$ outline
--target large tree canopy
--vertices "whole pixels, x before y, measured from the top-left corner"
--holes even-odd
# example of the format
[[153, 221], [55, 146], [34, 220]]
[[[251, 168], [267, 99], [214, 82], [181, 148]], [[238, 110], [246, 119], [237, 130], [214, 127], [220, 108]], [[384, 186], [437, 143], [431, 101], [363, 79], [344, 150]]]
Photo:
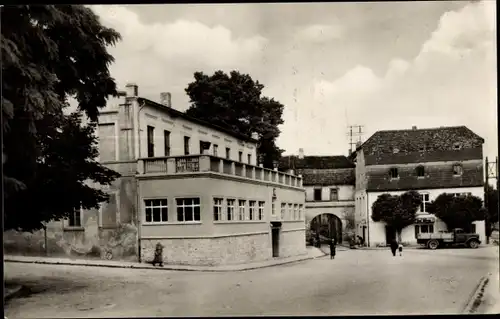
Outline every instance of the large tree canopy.
[[262, 162], [265, 167], [273, 168], [273, 161], [278, 161], [283, 151], [276, 146], [276, 139], [280, 133], [278, 125], [283, 124], [282, 117], [284, 106], [274, 99], [262, 96], [261, 92], [264, 86], [251, 78], [248, 74], [242, 74], [233, 70], [229, 75], [220, 70], [210, 76], [198, 71], [194, 75], [195, 81], [189, 84], [186, 90], [191, 102], [191, 106], [185, 113], [248, 136], [253, 132], [260, 134], [258, 152], [262, 157]]
[[398, 236], [398, 240], [401, 241], [401, 233], [404, 228], [414, 223], [416, 217], [416, 213], [422, 201], [419, 193], [415, 191], [408, 191], [399, 196], [397, 195], [383, 194], [379, 196], [372, 206], [372, 220], [376, 222], [384, 222], [389, 226], [393, 227], [396, 231]]
[[[59, 213], [67, 209], [70, 201], [73, 207], [80, 206], [89, 207], [107, 196], [91, 195], [81, 190], [86, 179], [99, 183], [109, 183], [117, 174], [103, 168], [93, 160], [95, 156], [90, 139], [81, 137], [89, 133], [83, 126], [80, 132], [74, 115], [68, 116], [63, 114], [63, 109], [68, 106], [68, 96], [76, 98], [79, 109], [93, 121], [97, 120], [98, 110], [105, 106], [108, 95], [116, 95], [116, 85], [107, 68], [113, 61], [113, 57], [107, 53], [107, 47], [120, 39], [120, 35], [112, 29], [104, 27], [92, 10], [80, 5], [20, 5], [1, 7], [2, 101], [2, 122], [4, 165], [6, 220], [11, 227], [32, 228], [46, 220], [50, 210], [54, 218], [62, 217]], [[24, 205], [20, 201], [32, 202], [34, 211], [23, 211], [16, 208]], [[51, 153], [61, 151], [62, 143], [73, 150], [63, 153]], [[81, 170], [70, 175], [68, 166], [73, 166]], [[43, 193], [43, 203], [35, 203]], [[62, 136], [60, 132], [67, 132], [68, 136]], [[82, 167], [84, 161], [88, 166]], [[64, 173], [68, 176], [58, 176]]]
[[447, 225], [448, 229], [461, 228], [467, 231], [471, 231], [470, 227], [473, 221], [484, 220], [486, 213], [483, 207], [483, 201], [478, 197], [470, 195], [465, 196], [454, 196], [454, 194], [442, 193], [433, 201], [429, 204], [427, 210], [439, 218]]

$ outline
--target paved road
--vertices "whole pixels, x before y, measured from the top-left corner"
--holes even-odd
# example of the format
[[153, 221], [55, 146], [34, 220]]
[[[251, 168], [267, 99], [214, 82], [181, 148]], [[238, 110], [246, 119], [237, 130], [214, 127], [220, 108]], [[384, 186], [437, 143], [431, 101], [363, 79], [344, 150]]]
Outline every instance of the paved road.
[[232, 315], [333, 315], [364, 314], [430, 314], [459, 313], [480, 279], [487, 272], [498, 271], [498, 246], [478, 249], [420, 250], [406, 250], [403, 257], [393, 257], [389, 251], [361, 251], [355, 250], [338, 252], [335, 260], [324, 258], [286, 265], [242, 272], [214, 273], [121, 269], [71, 266], [6, 263], [4, 272], [8, 282], [20, 282], [32, 288], [33, 295], [10, 300], [6, 306], [6, 316], [10, 318], [107, 317], [134, 316], [209, 316]]

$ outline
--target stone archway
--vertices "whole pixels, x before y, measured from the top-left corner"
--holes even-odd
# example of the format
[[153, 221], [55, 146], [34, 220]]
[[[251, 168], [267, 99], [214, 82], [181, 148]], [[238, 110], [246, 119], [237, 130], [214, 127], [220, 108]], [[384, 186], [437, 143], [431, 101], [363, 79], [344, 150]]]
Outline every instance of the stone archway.
[[309, 231], [313, 234], [320, 234], [322, 241], [330, 240], [334, 238], [336, 239], [337, 244], [341, 244], [343, 235], [342, 231], [343, 229], [342, 224], [342, 220], [337, 216], [331, 213], [321, 213], [313, 218], [309, 224]]

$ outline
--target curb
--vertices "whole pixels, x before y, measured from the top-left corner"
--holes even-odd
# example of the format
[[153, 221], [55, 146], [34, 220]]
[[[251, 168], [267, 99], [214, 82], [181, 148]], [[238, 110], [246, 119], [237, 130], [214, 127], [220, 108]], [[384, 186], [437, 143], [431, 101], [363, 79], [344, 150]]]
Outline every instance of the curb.
[[490, 280], [491, 273], [490, 273], [481, 278], [478, 284], [470, 296], [465, 306], [462, 311], [462, 313], [466, 314], [470, 314], [474, 313], [481, 303], [481, 301], [484, 295], [486, 285], [487, 285]]
[[20, 263], [37, 264], [49, 264], [73, 266], [99, 267], [114, 268], [142, 269], [153, 270], [167, 270], [176, 271], [221, 272], [231, 272], [244, 271], [271, 267], [300, 262], [318, 258], [323, 257], [327, 254], [322, 253], [324, 254], [316, 257], [310, 256], [294, 260], [285, 261], [272, 264], [264, 265], [248, 266], [237, 269], [222, 269], [212, 268], [214, 269], [207, 268], [197, 269], [181, 268], [173, 266], [164, 265], [164, 267], [145, 266], [140, 264], [136, 265], [122, 265], [101, 263], [91, 264], [80, 262], [74, 262], [72, 261], [64, 262], [45, 260], [20, 260], [5, 258], [4, 262]]

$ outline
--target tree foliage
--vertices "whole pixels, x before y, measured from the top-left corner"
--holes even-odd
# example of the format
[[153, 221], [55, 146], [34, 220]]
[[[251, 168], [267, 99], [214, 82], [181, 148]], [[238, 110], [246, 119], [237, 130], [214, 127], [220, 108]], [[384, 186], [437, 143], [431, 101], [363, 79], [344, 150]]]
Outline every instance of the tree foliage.
[[194, 75], [194, 82], [190, 83], [185, 91], [190, 98], [191, 106], [186, 112], [188, 115], [202, 119], [214, 124], [248, 136], [253, 132], [259, 133], [259, 141], [258, 154], [262, 155], [263, 167], [272, 168], [273, 162], [279, 160], [283, 151], [276, 146], [276, 139], [280, 133], [278, 125], [283, 124], [282, 117], [284, 106], [274, 99], [262, 96], [263, 85], [253, 79], [247, 74], [242, 74], [236, 71], [231, 71], [229, 75], [220, 70], [210, 76], [198, 71]]
[[414, 223], [415, 221], [417, 211], [422, 202], [420, 194], [415, 191], [409, 191], [399, 195], [383, 194], [379, 196], [372, 206], [372, 220], [376, 222], [383, 222], [395, 229], [398, 235], [398, 240], [401, 241], [401, 233], [404, 228]]
[[[85, 179], [106, 183], [118, 175], [96, 164], [91, 144], [77, 144], [92, 142], [84, 136], [90, 132], [84, 127], [79, 134], [75, 115], [64, 115], [63, 111], [68, 105], [68, 97], [74, 97], [78, 103], [78, 109], [84, 113], [93, 121], [97, 120], [98, 110], [105, 106], [108, 95], [116, 95], [116, 85], [107, 68], [114, 59], [107, 51], [107, 47], [120, 39], [120, 35], [114, 30], [101, 25], [98, 18], [91, 9], [78, 5], [19, 5], [1, 7], [2, 24], [1, 43], [2, 65], [2, 122], [4, 164], [4, 174], [6, 218], [6, 226], [31, 230], [49, 217], [62, 217], [62, 211], [68, 209], [70, 201], [72, 207], [78, 206], [81, 201], [86, 208], [107, 197], [89, 191], [82, 184]], [[35, 200], [44, 200], [26, 212], [16, 208], [27, 205], [24, 201], [35, 204]], [[58, 154], [50, 151], [60, 151], [63, 144], [70, 151]], [[70, 174], [73, 165], [81, 170]], [[60, 132], [65, 132], [68, 136], [63, 136]]]
[[493, 229], [492, 228], [493, 224], [499, 222], [498, 199], [499, 192], [488, 184], [486, 188], [485, 198], [488, 222], [486, 223], [487, 227], [487, 236], [490, 236]]
[[467, 231], [471, 231], [470, 227], [473, 221], [484, 220], [486, 211], [483, 207], [483, 201], [478, 197], [470, 195], [459, 196], [455, 196], [452, 194], [446, 193], [442, 193], [433, 201], [428, 206], [427, 211], [433, 214], [444, 222], [450, 230], [456, 228], [461, 228]]

